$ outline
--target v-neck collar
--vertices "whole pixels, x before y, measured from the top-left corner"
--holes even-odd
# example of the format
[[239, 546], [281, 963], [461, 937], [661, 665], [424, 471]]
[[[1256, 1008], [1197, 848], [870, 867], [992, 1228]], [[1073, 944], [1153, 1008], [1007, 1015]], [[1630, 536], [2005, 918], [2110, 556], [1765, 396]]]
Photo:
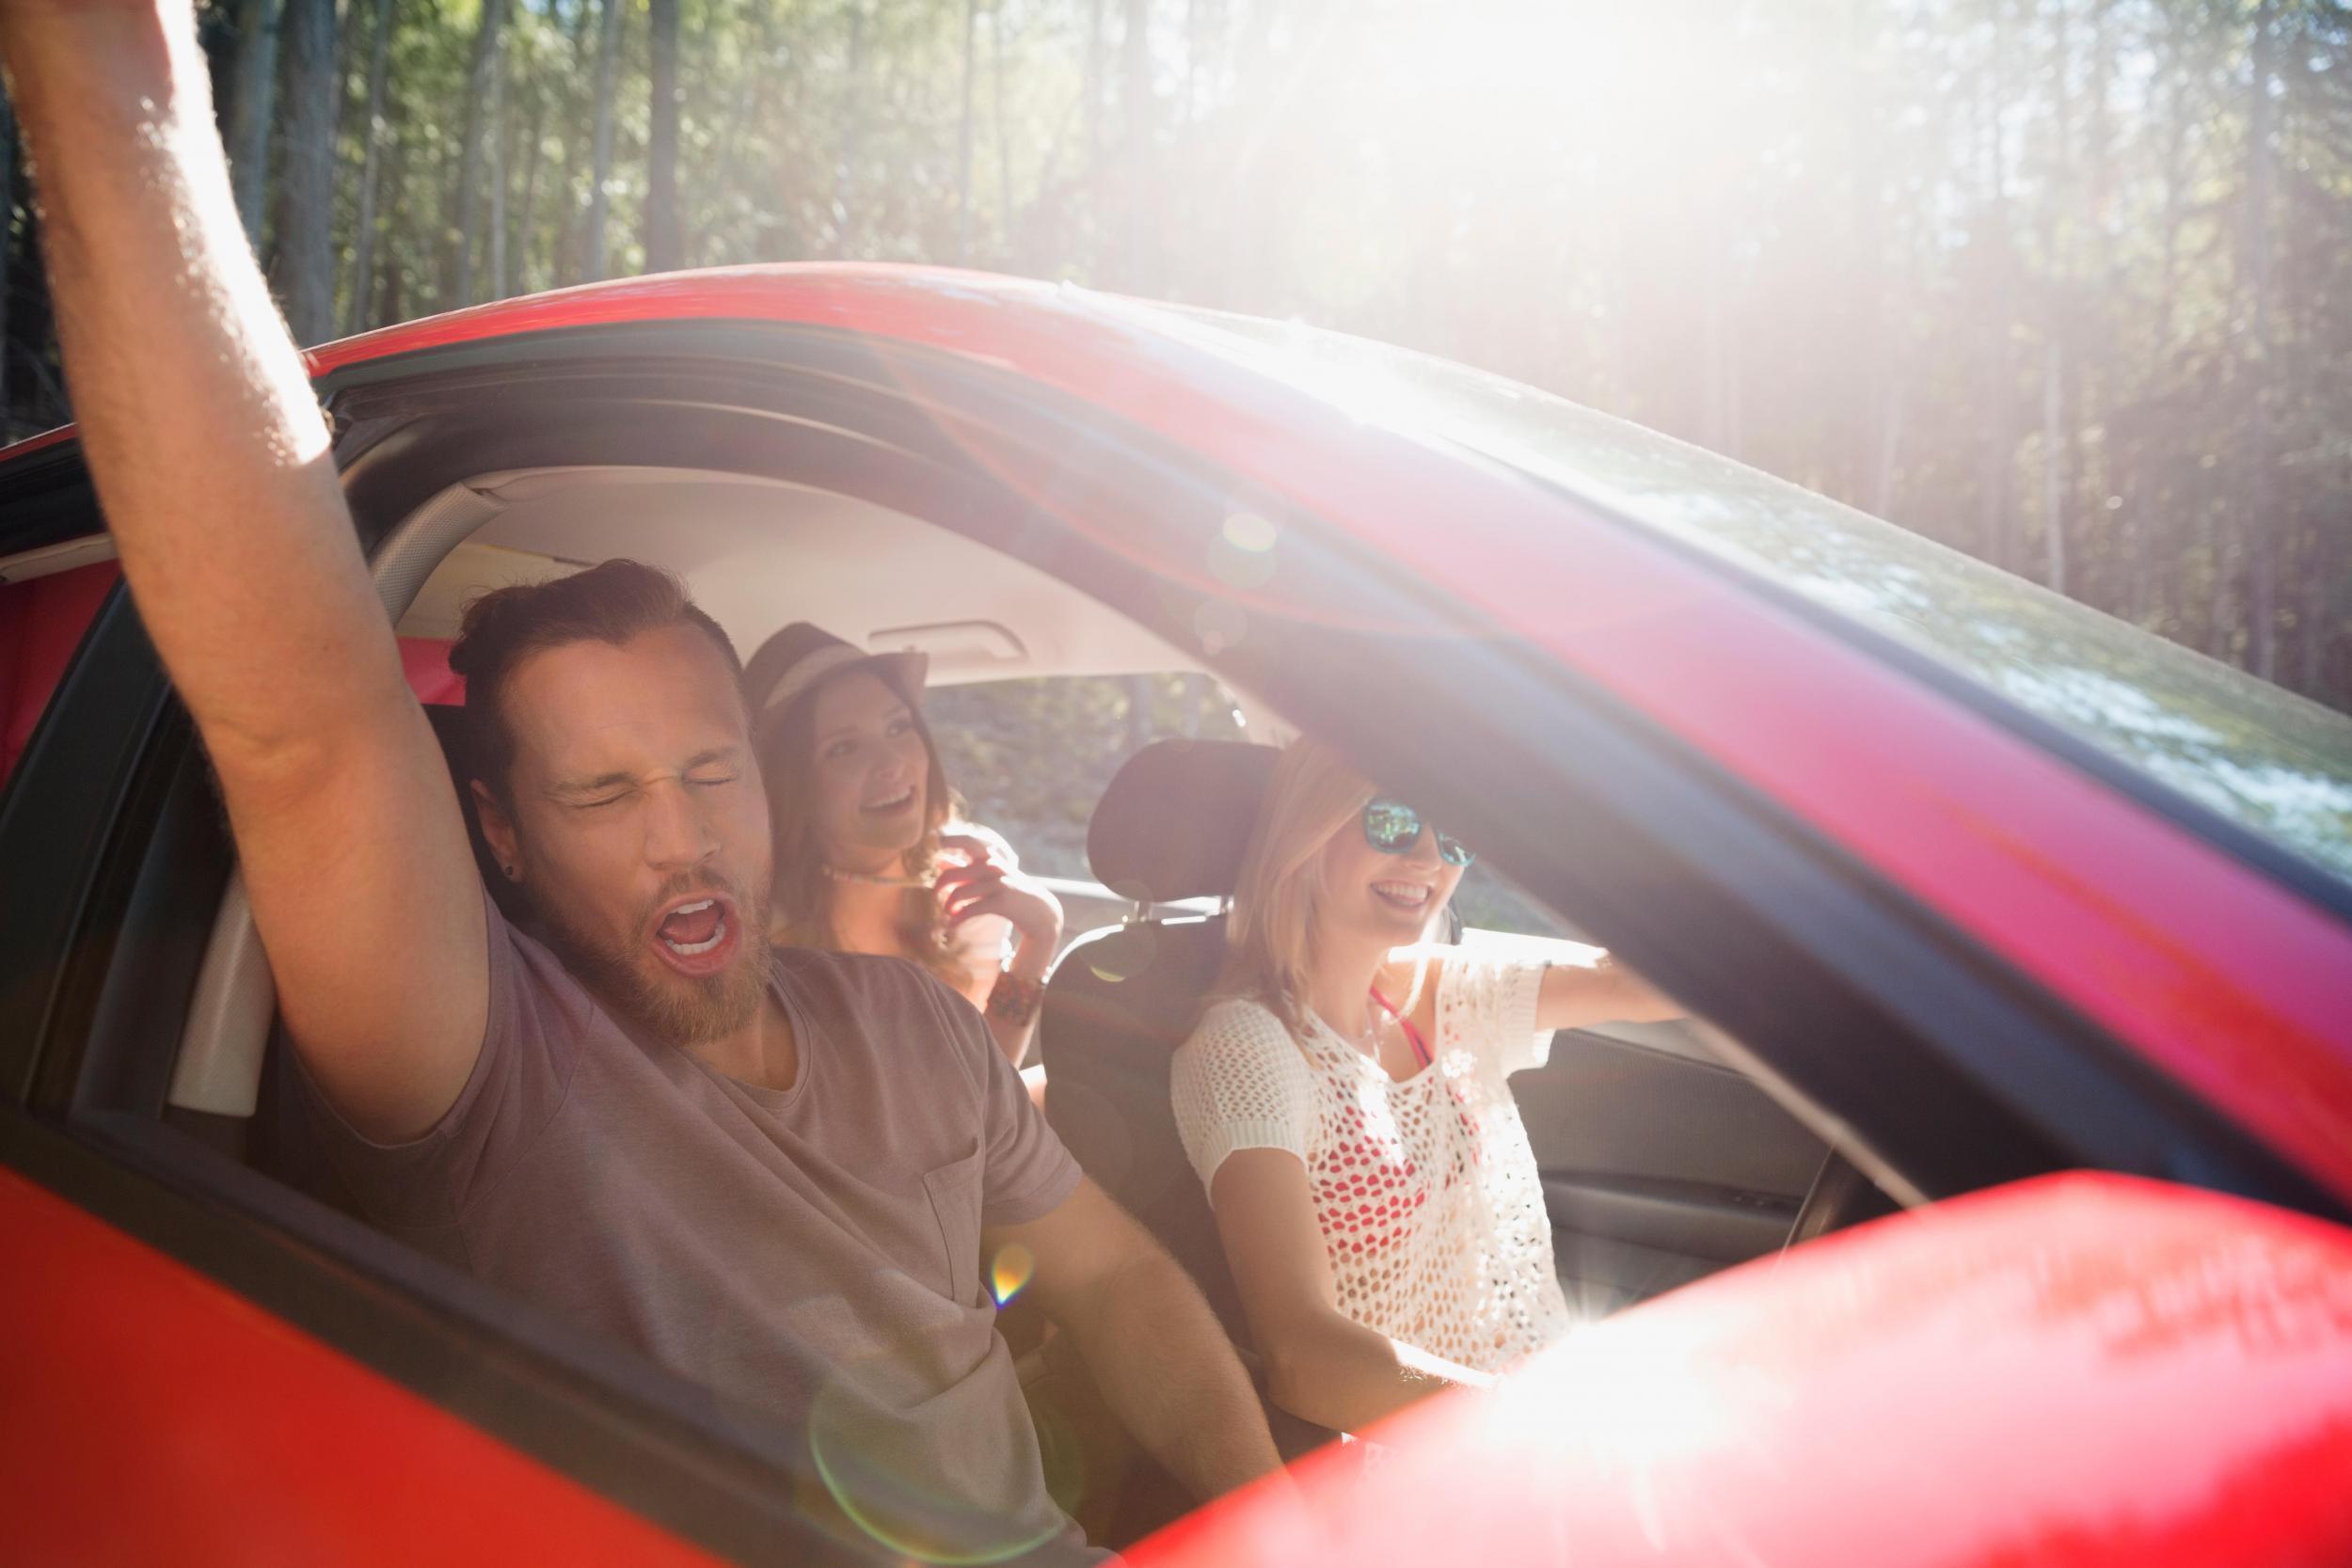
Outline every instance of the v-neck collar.
[[681, 1052], [692, 1064], [718, 1085], [739, 1091], [770, 1114], [786, 1113], [805, 1097], [823, 1052], [819, 1050], [806, 1010], [801, 1006], [787, 977], [785, 964], [771, 947], [769, 989], [784, 1012], [796, 1047], [796, 1072], [791, 1086], [782, 1089], [743, 1080], [720, 1071], [691, 1053]]

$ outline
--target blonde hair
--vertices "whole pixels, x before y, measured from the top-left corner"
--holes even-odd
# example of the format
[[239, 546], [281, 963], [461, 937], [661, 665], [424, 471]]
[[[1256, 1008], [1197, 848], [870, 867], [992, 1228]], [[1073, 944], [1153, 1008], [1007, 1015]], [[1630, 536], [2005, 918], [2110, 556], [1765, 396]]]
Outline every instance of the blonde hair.
[[[1325, 846], [1379, 793], [1375, 784], [1327, 744], [1302, 736], [1286, 747], [1277, 761], [1241, 864], [1227, 927], [1227, 951], [1212, 998], [1246, 998], [1269, 1008], [1295, 1038], [1304, 1033], [1311, 1009], [1306, 995], [1316, 960], [1321, 897], [1318, 862]], [[1411, 993], [1400, 1006], [1408, 1013], [1419, 998], [1425, 963], [1418, 967]]]

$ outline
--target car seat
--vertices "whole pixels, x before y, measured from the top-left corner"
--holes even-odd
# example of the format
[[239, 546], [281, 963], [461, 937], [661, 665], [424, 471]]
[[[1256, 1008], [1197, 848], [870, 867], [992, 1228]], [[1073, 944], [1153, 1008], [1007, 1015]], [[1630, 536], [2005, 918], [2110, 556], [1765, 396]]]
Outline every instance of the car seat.
[[1148, 745], [1119, 769], [1089, 820], [1087, 855], [1098, 880], [1136, 906], [1124, 925], [1076, 942], [1060, 958], [1045, 987], [1039, 1042], [1049, 1084], [1047, 1118], [1082, 1166], [1191, 1273], [1237, 1345], [1248, 1347], [1248, 1331], [1205, 1195], [1179, 1139], [1168, 1091], [1171, 1054], [1189, 1034], [1222, 963], [1226, 915], [1152, 919], [1152, 907], [1184, 899], [1230, 897], [1275, 757], [1275, 749], [1245, 743], [1174, 739]]
[[[1040, 1020], [1040, 1049], [1048, 1078], [1047, 1119], [1087, 1171], [1190, 1273], [1248, 1365], [1256, 1365], [1251, 1340], [1205, 1195], [1181, 1144], [1168, 1097], [1169, 1058], [1192, 1027], [1222, 964], [1226, 919], [1223, 913], [1154, 918], [1153, 908], [1180, 900], [1230, 899], [1277, 753], [1270, 746], [1171, 738], [1145, 747], [1119, 769], [1089, 821], [1088, 856], [1096, 879], [1136, 906], [1122, 926], [1072, 944], [1049, 976]], [[1062, 1338], [1048, 1342], [1049, 1383], [1030, 1388], [1032, 1403], [1057, 1406], [1040, 1422], [1050, 1433], [1057, 1419], [1076, 1428], [1085, 1461], [1089, 1506], [1077, 1511], [1090, 1539], [1120, 1545], [1187, 1512], [1198, 1501], [1126, 1443]], [[1268, 1405], [1265, 1411], [1278, 1447], [1288, 1459], [1338, 1435]]]

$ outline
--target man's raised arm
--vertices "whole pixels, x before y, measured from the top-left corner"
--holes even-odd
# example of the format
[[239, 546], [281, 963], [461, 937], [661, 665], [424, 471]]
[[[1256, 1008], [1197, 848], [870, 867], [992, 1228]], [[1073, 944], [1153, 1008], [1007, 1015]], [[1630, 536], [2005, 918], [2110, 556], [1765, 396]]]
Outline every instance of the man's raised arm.
[[366, 574], [303, 367], [276, 312], [236, 217], [188, 0], [0, 0], [0, 45], [36, 178], [65, 366], [89, 466], [136, 607], [205, 741], [221, 781], [257, 924], [272, 962], [285, 1022], [314, 1078], [363, 1132], [392, 1139], [421, 1132], [456, 1098], [482, 1043], [487, 987], [483, 902], [456, 802], [428, 723], [405, 687], [393, 638]]

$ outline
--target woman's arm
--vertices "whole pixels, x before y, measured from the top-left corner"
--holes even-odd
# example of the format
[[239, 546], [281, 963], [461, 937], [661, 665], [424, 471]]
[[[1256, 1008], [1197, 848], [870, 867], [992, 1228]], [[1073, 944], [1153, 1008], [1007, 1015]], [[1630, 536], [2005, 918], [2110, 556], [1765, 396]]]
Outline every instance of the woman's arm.
[[1248, 1148], [1227, 1156], [1215, 1174], [1210, 1193], [1218, 1228], [1275, 1403], [1307, 1420], [1340, 1431], [1359, 1432], [1418, 1401], [1454, 1386], [1490, 1386], [1492, 1377], [1436, 1357], [1366, 1328], [1342, 1313], [1305, 1167], [1296, 1156], [1285, 1150]]
[[942, 848], [963, 859], [942, 871], [935, 885], [945, 921], [951, 931], [975, 917], [993, 915], [1006, 919], [1017, 935], [1017, 946], [982, 1009], [996, 1047], [1019, 1069], [1036, 1031], [1044, 977], [1058, 948], [1064, 915], [1057, 897], [1036, 879], [1021, 873], [1009, 847], [993, 834], [951, 833], [942, 835]]
[[1547, 1032], [1612, 1022], [1659, 1022], [1684, 1017], [1684, 1009], [1648, 985], [1645, 980], [1603, 952], [1591, 966], [1554, 964], [1547, 970], [1540, 984], [1536, 1011], [1537, 1027]]

